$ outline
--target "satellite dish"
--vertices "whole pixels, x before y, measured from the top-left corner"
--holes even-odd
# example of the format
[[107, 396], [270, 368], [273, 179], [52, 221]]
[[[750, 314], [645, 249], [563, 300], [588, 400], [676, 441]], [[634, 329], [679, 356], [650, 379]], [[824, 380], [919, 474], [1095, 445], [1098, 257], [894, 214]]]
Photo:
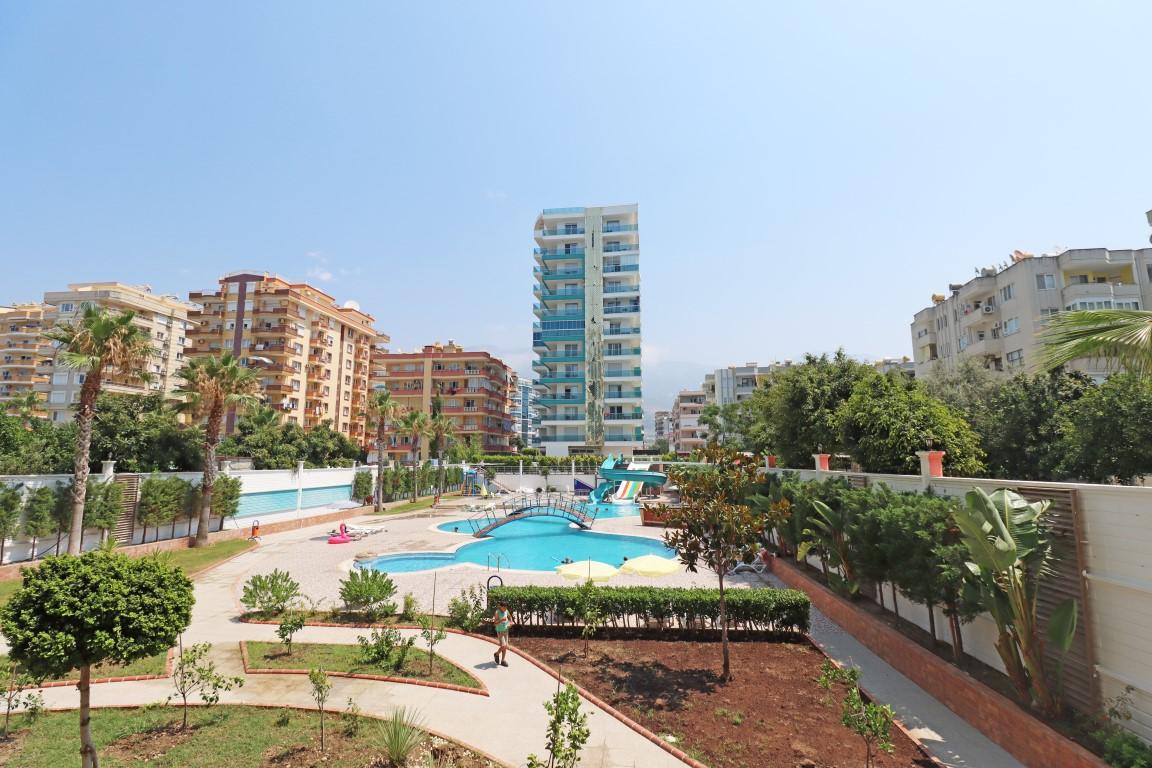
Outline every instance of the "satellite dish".
[[349, 309], [357, 311], [361, 311], [361, 306], [357, 301], [353, 300], [348, 300], [342, 305], [344, 309]]

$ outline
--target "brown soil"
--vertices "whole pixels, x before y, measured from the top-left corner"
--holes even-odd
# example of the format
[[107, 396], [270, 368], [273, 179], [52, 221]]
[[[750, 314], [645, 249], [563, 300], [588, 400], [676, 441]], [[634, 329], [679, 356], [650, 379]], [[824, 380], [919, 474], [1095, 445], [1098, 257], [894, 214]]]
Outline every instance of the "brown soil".
[[200, 726], [192, 723], [187, 729], [182, 729], [179, 722], [175, 721], [113, 742], [101, 752], [105, 755], [117, 758], [125, 762], [148, 762], [163, 757], [169, 751], [193, 736]]
[[[720, 682], [721, 648], [716, 642], [641, 640], [593, 640], [588, 658], [583, 657], [581, 640], [521, 636], [516, 645], [556, 669], [659, 736], [674, 735], [679, 748], [714, 768], [743, 768], [754, 764], [779, 768], [858, 768], [864, 764], [865, 744], [839, 722], [844, 689], [840, 684], [827, 691], [816, 684], [825, 656], [807, 642], [752, 641], [730, 644], [734, 682]], [[910, 739], [893, 727], [894, 752], [877, 757], [876, 768], [908, 768], [934, 765]]]
[[[265, 755], [261, 768], [319, 768], [334, 764], [361, 765], [365, 768], [391, 768], [392, 764], [382, 755], [366, 755], [363, 746], [343, 740], [337, 735], [327, 740], [327, 750], [321, 754], [318, 736], [311, 743], [269, 753]], [[502, 768], [498, 764], [479, 756], [467, 749], [435, 737], [430, 737], [421, 744], [409, 758], [407, 764], [414, 766], [445, 766], [449, 768]]]

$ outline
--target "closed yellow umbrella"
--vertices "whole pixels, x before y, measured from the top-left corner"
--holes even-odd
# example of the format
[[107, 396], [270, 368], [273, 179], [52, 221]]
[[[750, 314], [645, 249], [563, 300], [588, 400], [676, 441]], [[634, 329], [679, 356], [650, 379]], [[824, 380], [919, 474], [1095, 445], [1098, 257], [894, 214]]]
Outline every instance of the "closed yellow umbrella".
[[625, 561], [621, 567], [621, 572], [652, 577], [664, 576], [679, 572], [682, 568], [681, 564], [675, 559], [664, 558], [656, 555], [644, 555]]
[[604, 562], [589, 560], [583, 560], [557, 566], [555, 570], [558, 574], [567, 579], [584, 581], [603, 582], [608, 580], [620, 571], [616, 567]]

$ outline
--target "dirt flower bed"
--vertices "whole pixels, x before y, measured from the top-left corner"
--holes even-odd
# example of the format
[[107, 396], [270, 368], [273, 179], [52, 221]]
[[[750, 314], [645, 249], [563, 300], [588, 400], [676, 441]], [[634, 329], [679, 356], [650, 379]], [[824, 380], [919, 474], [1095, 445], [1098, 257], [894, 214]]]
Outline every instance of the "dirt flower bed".
[[[514, 644], [565, 675], [654, 733], [673, 739], [675, 746], [714, 768], [743, 768], [754, 765], [782, 768], [856, 768], [864, 764], [864, 742], [840, 723], [843, 687], [824, 690], [816, 684], [825, 656], [806, 642], [749, 641], [731, 644], [734, 681], [725, 685], [719, 680], [720, 646], [713, 642], [642, 640], [594, 640], [587, 658], [579, 640], [538, 637], [517, 637]], [[933, 765], [910, 739], [893, 727], [894, 753], [881, 755], [875, 763], [879, 768], [929, 767]]]

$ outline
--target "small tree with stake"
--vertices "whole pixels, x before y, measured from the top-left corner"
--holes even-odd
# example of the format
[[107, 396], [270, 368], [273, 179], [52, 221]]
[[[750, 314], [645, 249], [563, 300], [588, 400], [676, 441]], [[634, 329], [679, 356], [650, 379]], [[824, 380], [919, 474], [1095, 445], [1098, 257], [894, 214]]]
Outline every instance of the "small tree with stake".
[[216, 672], [215, 662], [208, 658], [212, 645], [208, 643], [199, 643], [181, 651], [174, 665], [173, 679], [177, 694], [181, 698], [183, 711], [181, 729], [186, 729], [188, 724], [189, 696], [198, 692], [201, 699], [209, 707], [220, 700], [220, 692], [243, 686], [244, 682], [243, 677], [227, 677]]
[[10, 644], [9, 657], [37, 677], [56, 677], [79, 670], [81, 760], [83, 768], [96, 768], [98, 760], [91, 731], [90, 686], [92, 666], [106, 662], [127, 663], [168, 650], [190, 622], [194, 599], [191, 581], [180, 570], [154, 558], [132, 559], [122, 554], [97, 549], [78, 556], [48, 557], [40, 566], [23, 570], [23, 584], [0, 613], [0, 628]]
[[717, 575], [719, 587], [719, 617], [721, 629], [723, 665], [722, 677], [726, 682], [732, 680], [724, 583], [725, 575], [740, 562], [751, 562], [759, 549], [764, 523], [762, 516], [753, 513], [745, 501], [757, 480], [757, 459], [715, 445], [705, 449], [705, 457], [711, 466], [697, 470], [673, 470], [669, 475], [680, 487], [682, 504], [676, 507], [660, 506], [667, 523], [664, 543], [678, 552], [681, 562], [693, 573], [701, 565]]
[[557, 692], [544, 706], [549, 716], [549, 725], [547, 735], [548, 760], [544, 761], [534, 754], [529, 756], [527, 762], [528, 768], [574, 768], [579, 764], [582, 751], [590, 735], [590, 731], [587, 725], [588, 714], [579, 712], [580, 698], [577, 689], [570, 682]]
[[3, 738], [8, 739], [10, 732], [10, 717], [12, 712], [19, 707], [37, 703], [41, 699], [38, 693], [25, 693], [30, 688], [37, 685], [37, 681], [30, 675], [24, 671], [14, 662], [10, 662], [0, 667], [0, 693], [4, 699], [4, 716], [2, 732]]
[[330, 679], [322, 667], [310, 669], [308, 677], [311, 687], [311, 694], [318, 707], [320, 720], [321, 753], [325, 751], [326, 747], [325, 740], [325, 706], [331, 691], [332, 684]]

